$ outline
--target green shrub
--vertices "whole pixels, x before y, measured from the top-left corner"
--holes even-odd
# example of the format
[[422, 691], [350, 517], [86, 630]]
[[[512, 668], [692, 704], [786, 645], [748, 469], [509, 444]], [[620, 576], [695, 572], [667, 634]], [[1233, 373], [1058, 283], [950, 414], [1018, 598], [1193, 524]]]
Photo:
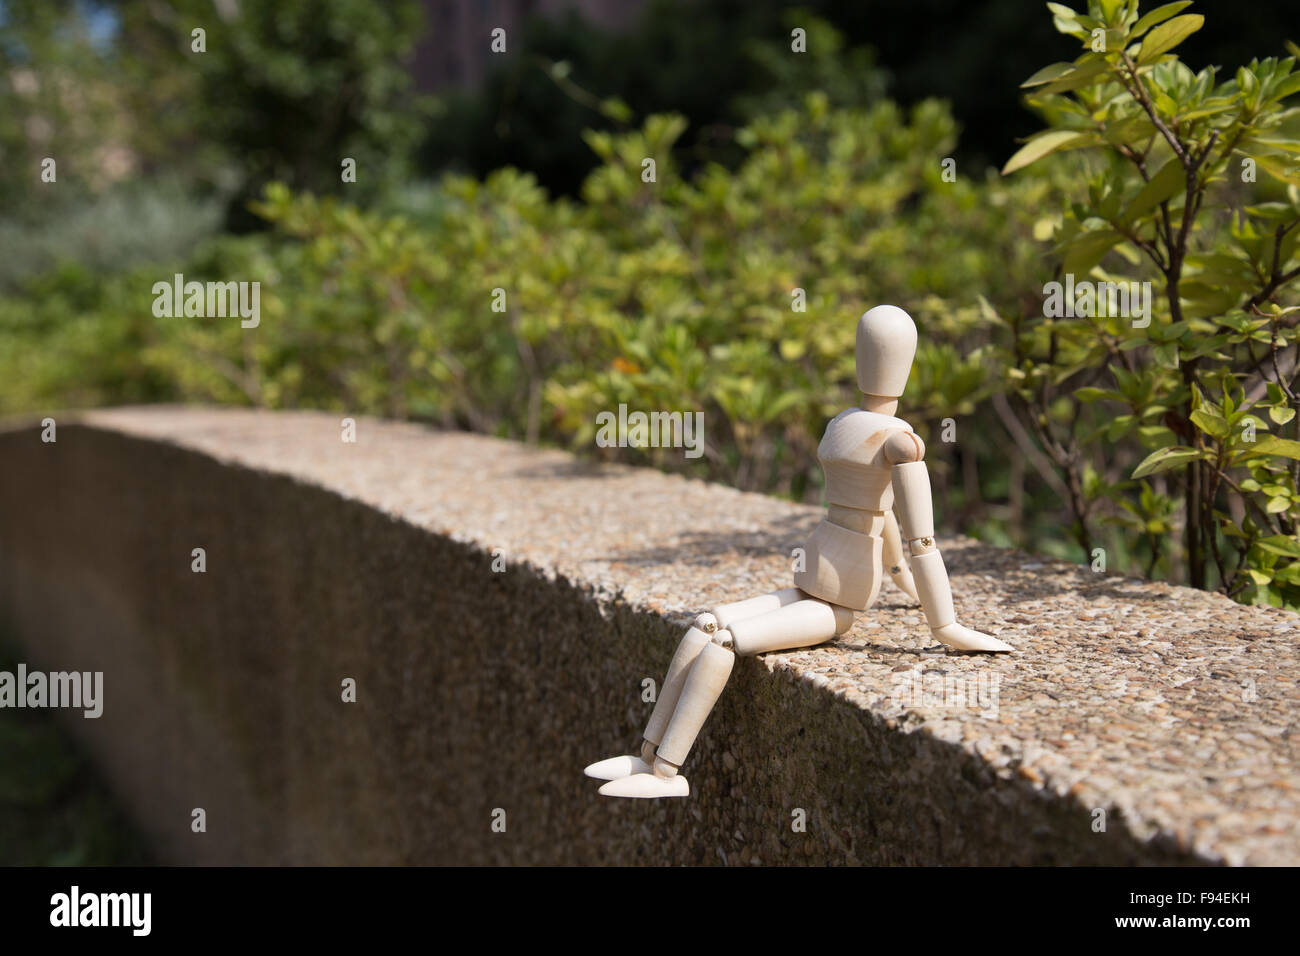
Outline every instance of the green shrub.
[[[1006, 307], [1023, 300], [1041, 281], [1028, 213], [1061, 190], [1047, 181], [945, 180], [943, 166], [957, 129], [943, 106], [926, 102], [907, 113], [888, 101], [864, 110], [836, 110], [815, 93], [803, 105], [751, 123], [739, 136], [746, 158], [734, 172], [714, 164], [689, 181], [675, 170], [673, 148], [684, 127], [680, 117], [654, 116], [633, 133], [591, 133], [588, 141], [602, 162], [583, 185], [583, 203], [548, 198], [531, 177], [506, 169], [479, 181], [454, 175], [420, 196], [411, 216], [364, 210], [337, 201], [271, 188], [257, 210], [276, 225], [275, 236], [214, 242], [189, 259], [117, 277], [75, 311], [54, 301], [40, 308], [41, 322], [9, 320], [6, 335], [48, 335], [41, 376], [17, 369], [6, 400], [30, 408], [63, 395], [111, 401], [104, 372], [86, 372], [73, 328], [99, 328], [108, 352], [128, 348], [151, 394], [284, 407], [327, 407], [407, 416], [509, 436], [588, 446], [599, 411], [628, 407], [705, 412], [710, 448], [701, 463], [656, 449], [631, 450], [628, 457], [754, 488], [816, 498], [820, 476], [813, 453], [827, 417], [853, 401], [853, 321], [868, 304], [891, 300], [909, 305], [925, 329], [908, 408], [923, 432], [946, 417], [971, 416], [995, 383], [991, 303]], [[253, 333], [226, 319], [153, 319], [149, 288], [177, 270], [189, 278], [261, 281], [263, 324]], [[968, 447], [996, 462], [997, 440], [974, 422], [962, 433]], [[646, 157], [657, 162], [655, 182], [641, 180]], [[506, 311], [492, 311], [494, 289], [504, 290]], [[9, 314], [31, 308], [29, 299], [8, 302]], [[807, 308], [795, 309], [794, 290], [802, 288]]]
[[[327, 405], [424, 418], [509, 436], [590, 446], [597, 413], [619, 407], [705, 412], [710, 444], [705, 461], [691, 465], [679, 453], [644, 448], [630, 457], [754, 488], [808, 497], [819, 494], [815, 448], [827, 417], [852, 401], [854, 320], [868, 302], [896, 301], [910, 304], [926, 329], [908, 406], [923, 431], [943, 418], [971, 415], [999, 377], [990, 374], [994, 324], [981, 290], [998, 303], [1020, 302], [1044, 276], [1017, 291], [1007, 273], [1034, 277], [1036, 253], [1025, 214], [1056, 188], [1049, 183], [946, 182], [941, 167], [956, 138], [952, 120], [938, 103], [921, 104], [908, 116], [887, 101], [865, 111], [839, 111], [814, 94], [803, 107], [757, 121], [741, 133], [747, 157], [734, 174], [715, 164], [691, 182], [676, 175], [672, 148], [684, 125], [679, 117], [655, 116], [633, 134], [591, 133], [588, 141], [603, 162], [583, 186], [583, 205], [547, 198], [530, 177], [506, 170], [476, 181], [450, 176], [423, 210], [419, 224], [273, 188], [258, 209], [293, 240], [275, 245], [274, 280], [264, 290], [264, 309], [275, 308], [274, 331], [259, 337], [257, 373], [278, 403]], [[646, 157], [656, 159], [656, 182], [641, 179]], [[491, 310], [494, 289], [505, 291], [505, 312]], [[807, 309], [794, 309], [794, 290], [803, 289]], [[985, 441], [976, 427], [966, 439]]]
[[1005, 363], [1023, 418], [1062, 474], [1079, 542], [1090, 551], [1100, 525], [1113, 524], [1138, 545], [1148, 572], [1163, 566], [1192, 584], [1275, 605], [1300, 606], [1300, 505], [1296, 402], [1300, 200], [1300, 110], [1283, 105], [1300, 90], [1294, 58], [1253, 60], [1223, 80], [1214, 66], [1194, 72], [1171, 51], [1204, 22], [1185, 2], [1166, 4], [1141, 16], [1136, 0], [1091, 0], [1087, 14], [1049, 3], [1058, 31], [1075, 39], [1083, 51], [1074, 61], [1047, 66], [1024, 83], [1048, 126], [1011, 158], [1005, 171], [1020, 169], [1055, 151], [1082, 151], [1086, 165], [1071, 199], [1050, 222], [1061, 272], [1087, 281], [1151, 281], [1154, 291], [1149, 327], [1118, 316], [1074, 318], [1004, 312], [1015, 339]]

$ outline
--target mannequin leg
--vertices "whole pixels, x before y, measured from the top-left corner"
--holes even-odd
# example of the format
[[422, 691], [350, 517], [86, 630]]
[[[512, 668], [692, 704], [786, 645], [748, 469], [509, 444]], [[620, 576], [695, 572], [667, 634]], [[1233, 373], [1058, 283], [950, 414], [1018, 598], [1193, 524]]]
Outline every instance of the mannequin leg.
[[749, 599], [722, 605], [701, 616], [683, 640], [671, 663], [644, 735], [642, 755], [645, 762], [651, 762], [672, 717], [692, 665], [709, 641], [709, 635], [718, 630], [731, 628], [736, 623], [768, 614], [803, 598], [803, 594], [798, 588], [788, 588]]
[[856, 615], [850, 610], [813, 597], [791, 603], [777, 610], [733, 624], [730, 629], [733, 637], [735, 653], [740, 656], [751, 656], [767, 652], [813, 646], [845, 632], [851, 627]]
[[911, 569], [924, 614], [934, 637], [946, 645], [962, 651], [1004, 652], [1012, 650], [1010, 646], [993, 637], [963, 626], [956, 621], [950, 584], [944, 563], [934, 541], [933, 508], [929, 476], [924, 460], [894, 465], [892, 481], [903, 536], [907, 539], [911, 555]]
[[646, 798], [689, 795], [689, 786], [677, 771], [685, 761], [709, 714], [715, 705], [731, 672], [736, 654], [748, 656], [768, 651], [816, 645], [852, 627], [854, 612], [816, 599], [804, 599], [791, 602], [762, 614], [734, 622], [729, 630], [718, 630], [698, 654], [686, 680], [654, 758], [651, 772], [628, 775], [605, 784], [600, 790], [602, 795]]
[[651, 773], [655, 754], [672, 718], [681, 694], [695, 662], [716, 631], [736, 622], [764, 614], [801, 599], [805, 596], [796, 588], [788, 588], [742, 601], [721, 605], [710, 612], [699, 615], [683, 637], [670, 663], [644, 734], [639, 755], [625, 755], [596, 762], [585, 768], [585, 775], [598, 779], [612, 780], [638, 773]]

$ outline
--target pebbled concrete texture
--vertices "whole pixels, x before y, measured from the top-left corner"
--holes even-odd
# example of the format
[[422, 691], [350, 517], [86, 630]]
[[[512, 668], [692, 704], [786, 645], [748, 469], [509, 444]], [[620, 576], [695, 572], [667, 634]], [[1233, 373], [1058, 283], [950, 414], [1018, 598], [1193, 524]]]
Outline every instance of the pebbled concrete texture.
[[[790, 555], [820, 518], [819, 510], [646, 470], [579, 462], [570, 455], [482, 437], [359, 418], [356, 444], [342, 442], [339, 415], [150, 406], [59, 417], [58, 443], [42, 444], [39, 427], [12, 425], [0, 433], [0, 619], [26, 643], [31, 667], [105, 671], [105, 715], [98, 721], [69, 716], [166, 860], [179, 863], [868, 864], [1300, 863], [1297, 721], [1300, 615], [1238, 605], [1216, 595], [1110, 575], [956, 538], [940, 538], [962, 621], [1011, 642], [1017, 653], [1000, 657], [949, 656], [930, 642], [918, 608], [890, 584], [850, 632], [824, 646], [741, 661], [684, 770], [694, 791], [685, 801], [620, 801], [601, 798], [581, 770], [588, 761], [635, 749], [649, 709], [641, 682], [658, 680], [694, 612], [790, 585]], [[207, 573], [190, 571], [192, 548], [206, 548]], [[356, 679], [357, 703], [341, 702], [340, 684]], [[191, 831], [192, 810], [206, 810], [207, 833]]]

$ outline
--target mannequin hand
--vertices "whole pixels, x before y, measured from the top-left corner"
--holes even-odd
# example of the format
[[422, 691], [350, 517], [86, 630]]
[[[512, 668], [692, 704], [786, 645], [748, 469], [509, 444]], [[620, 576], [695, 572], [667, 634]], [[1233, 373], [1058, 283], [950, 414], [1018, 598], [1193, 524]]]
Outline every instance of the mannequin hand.
[[940, 628], [931, 628], [934, 637], [949, 647], [965, 652], [1010, 652], [1014, 648], [991, 636], [974, 630], [957, 623], [952, 623]]

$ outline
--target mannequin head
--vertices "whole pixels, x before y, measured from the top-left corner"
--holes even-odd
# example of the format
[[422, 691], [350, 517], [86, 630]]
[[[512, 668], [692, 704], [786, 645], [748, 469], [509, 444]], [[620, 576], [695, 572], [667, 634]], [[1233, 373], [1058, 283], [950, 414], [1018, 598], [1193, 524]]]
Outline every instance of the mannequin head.
[[858, 387], [865, 396], [889, 399], [896, 399], [903, 394], [910, 372], [917, 344], [917, 330], [911, 317], [900, 308], [890, 305], [880, 305], [866, 312], [858, 322], [856, 340], [856, 364]]

